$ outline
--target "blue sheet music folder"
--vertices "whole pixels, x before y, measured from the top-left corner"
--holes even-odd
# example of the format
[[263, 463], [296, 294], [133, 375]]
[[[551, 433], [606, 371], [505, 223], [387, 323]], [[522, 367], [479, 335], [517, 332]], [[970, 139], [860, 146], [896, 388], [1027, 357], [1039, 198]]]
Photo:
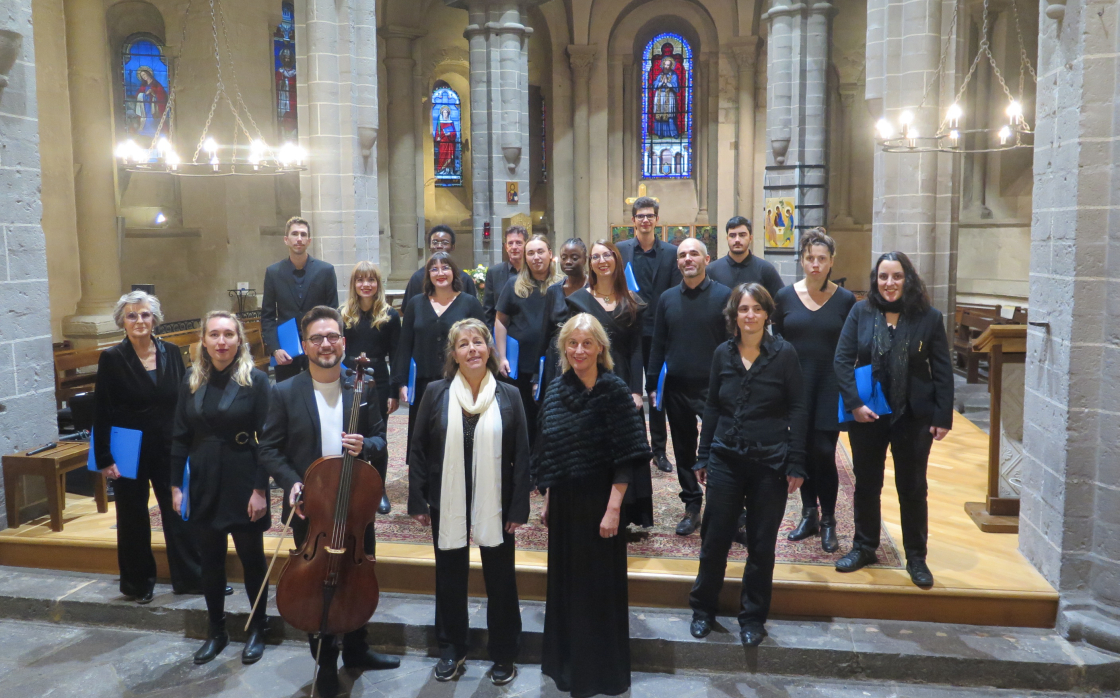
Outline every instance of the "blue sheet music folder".
[[[141, 431], [119, 427], [112, 427], [110, 447], [113, 460], [122, 477], [133, 479], [137, 477], [140, 451], [143, 435]], [[91, 471], [98, 472], [95, 454], [95, 443], [96, 435], [91, 432], [91, 436], [87, 467]]]
[[663, 365], [659, 375], [656, 394], [656, 403], [654, 406], [657, 410], [661, 410], [664, 397], [664, 387], [667, 374], [667, 363], [663, 363]]
[[[279, 348], [283, 350], [293, 358], [304, 355], [296, 319], [293, 318], [277, 326], [278, 341], [280, 345]], [[270, 365], [276, 366], [275, 358], [270, 358]]]
[[624, 273], [627, 285], [630, 291], [636, 294], [640, 292], [640, 288], [633, 270], [631, 263], [627, 263], [624, 270]]
[[519, 360], [519, 342], [514, 338], [507, 335], [506, 348], [506, 359], [510, 366], [509, 374], [509, 378], [517, 381], [519, 374], [518, 364]]
[[[877, 414], [881, 416], [892, 412], [883, 392], [881, 383], [873, 379], [871, 364], [855, 368], [855, 376], [858, 394], [865, 405]], [[838, 408], [838, 419], [840, 423], [854, 421], [854, 415], [845, 408], [843, 397], [840, 394]]]

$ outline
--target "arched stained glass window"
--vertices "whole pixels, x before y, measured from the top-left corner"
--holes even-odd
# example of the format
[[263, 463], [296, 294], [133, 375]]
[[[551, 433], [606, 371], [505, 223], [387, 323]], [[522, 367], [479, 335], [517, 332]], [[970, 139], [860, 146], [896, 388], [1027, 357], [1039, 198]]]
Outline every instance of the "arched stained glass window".
[[663, 33], [656, 36], [646, 45], [642, 61], [641, 113], [642, 174], [643, 178], [689, 178], [692, 172], [693, 104], [693, 61], [691, 47], [682, 36], [672, 33]]
[[433, 90], [431, 116], [434, 157], [435, 185], [445, 187], [462, 186], [462, 171], [461, 104], [459, 96], [446, 82], [437, 81]]
[[298, 139], [296, 85], [296, 58], [294, 36], [294, 5], [290, 2], [282, 2], [282, 18], [274, 33], [274, 75], [276, 86], [276, 109], [281, 141], [293, 141]]
[[125, 41], [122, 50], [122, 72], [124, 92], [124, 112], [126, 128], [130, 135], [154, 137], [158, 131], [165, 134], [170, 131], [170, 124], [163, 122], [168, 98], [168, 71], [162, 43], [153, 36], [144, 34], [134, 36]]

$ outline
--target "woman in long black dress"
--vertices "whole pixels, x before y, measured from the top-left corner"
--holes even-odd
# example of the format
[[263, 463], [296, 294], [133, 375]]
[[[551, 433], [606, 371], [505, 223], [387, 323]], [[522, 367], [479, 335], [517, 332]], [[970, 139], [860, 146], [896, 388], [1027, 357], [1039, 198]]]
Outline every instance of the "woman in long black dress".
[[[477, 297], [469, 293], [464, 293], [460, 269], [446, 252], [435, 252], [425, 262], [424, 293], [413, 296], [405, 309], [395, 362], [392, 367], [391, 383], [401, 402], [409, 402], [409, 418], [407, 435], [408, 453], [411, 449], [412, 435], [420, 403], [428, 383], [441, 379], [445, 360], [445, 351], [449, 330], [457, 321], [470, 317], [485, 321], [483, 308]], [[415, 361], [415, 390], [411, 403], [408, 395], [409, 373]]]
[[839, 431], [837, 415], [838, 391], [833, 364], [836, 346], [848, 314], [856, 301], [854, 294], [829, 280], [835, 253], [835, 241], [821, 228], [815, 228], [801, 235], [799, 258], [806, 277], [790, 286], [783, 287], [775, 296], [776, 308], [773, 320], [773, 329], [795, 347], [801, 366], [809, 420], [805, 448], [807, 477], [800, 490], [803, 507], [801, 522], [787, 537], [790, 541], [799, 541], [820, 533], [822, 550], [831, 553], [840, 549], [836, 534], [835, 510], [838, 488], [835, 454]]
[[628, 484], [638, 472], [649, 472], [650, 451], [641, 413], [633, 409], [628, 387], [611, 369], [610, 341], [602, 325], [592, 315], [580, 313], [568, 320], [559, 333], [562, 374], [549, 385], [541, 410], [541, 431], [534, 467], [534, 481], [546, 497], [542, 518], [549, 529], [548, 578], [541, 672], [553, 679], [559, 689], [576, 697], [621, 694], [630, 687], [630, 673], [626, 541], [620, 534], [621, 508]]
[[[202, 322], [199, 358], [181, 384], [178, 400], [171, 459], [172, 494], [175, 511], [184, 517], [202, 556], [202, 582], [209, 618], [209, 632], [205, 644], [195, 653], [194, 662], [199, 665], [213, 660], [229, 642], [224, 611], [225, 600], [227, 539], [231, 534], [244, 571], [245, 587], [251, 605], [267, 580], [262, 534], [271, 526], [268, 495], [269, 475], [258, 463], [256, 435], [262, 431], [268, 411], [269, 383], [267, 375], [255, 368], [241, 322], [228, 311], [210, 311]], [[242, 656], [242, 663], [253, 664], [264, 654], [266, 590], [254, 614]], [[186, 480], [188, 501], [184, 502], [184, 481]], [[185, 479], [188, 457], [190, 472]]]
[[[598, 321], [607, 334], [614, 372], [628, 386], [635, 409], [640, 413], [643, 407], [644, 375], [642, 357], [642, 318], [647, 306], [626, 285], [621, 254], [613, 243], [600, 239], [591, 248], [588, 288], [575, 291], [567, 300], [571, 314], [588, 313]], [[652, 480], [647, 468], [645, 473], [639, 473], [628, 487], [623, 515], [623, 525], [633, 524], [645, 528], [653, 527]]]
[[[346, 366], [354, 367], [353, 359], [363, 353], [370, 359], [382, 423], [381, 437], [386, 440], [388, 416], [398, 408], [398, 399], [390, 385], [389, 363], [395, 359], [401, 327], [400, 315], [386, 301], [384, 287], [379, 270], [372, 261], [360, 261], [352, 270], [347, 301], [340, 309], [343, 321], [346, 344]], [[392, 509], [385, 491], [378, 509], [379, 514], [388, 514]], [[378, 468], [383, 481], [386, 477], [385, 464], [378, 463]]]
[[[555, 340], [560, 327], [572, 316], [567, 301], [568, 297], [587, 286], [586, 266], [587, 262], [587, 249], [585, 243], [579, 238], [571, 238], [564, 243], [559, 253], [560, 269], [565, 277], [548, 288], [546, 294], [541, 333], [544, 349], [545, 361], [543, 365], [543, 374], [538, 371], [533, 375], [533, 387], [538, 401], [544, 397], [544, 390], [557, 375], [559, 358]], [[531, 429], [536, 430], [536, 424], [531, 422]]]

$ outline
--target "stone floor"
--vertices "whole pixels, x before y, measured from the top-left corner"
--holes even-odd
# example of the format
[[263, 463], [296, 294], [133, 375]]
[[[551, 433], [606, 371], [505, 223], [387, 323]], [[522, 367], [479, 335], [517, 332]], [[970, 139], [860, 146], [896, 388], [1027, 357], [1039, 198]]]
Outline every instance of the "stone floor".
[[[186, 698], [205, 697], [272, 698], [308, 696], [313, 661], [299, 642], [268, 647], [263, 660], [248, 668], [239, 662], [241, 644], [232, 643], [214, 663], [195, 667], [190, 658], [200, 642], [173, 634], [100, 627], [88, 627], [6, 620], [0, 622], [0, 693], [5, 696], [33, 696], [97, 698], [140, 696]], [[686, 698], [692, 697], [825, 698], [971, 698], [1054, 697], [1068, 694], [927, 686], [886, 682], [852, 681], [721, 673], [701, 674], [634, 673], [630, 696]], [[493, 687], [485, 676], [488, 663], [469, 661], [466, 674], [456, 682], [441, 685], [431, 677], [432, 658], [405, 655], [400, 670], [350, 675], [343, 671], [343, 683], [353, 697], [414, 697], [563, 696], [535, 665], [521, 666], [519, 678], [504, 688]]]

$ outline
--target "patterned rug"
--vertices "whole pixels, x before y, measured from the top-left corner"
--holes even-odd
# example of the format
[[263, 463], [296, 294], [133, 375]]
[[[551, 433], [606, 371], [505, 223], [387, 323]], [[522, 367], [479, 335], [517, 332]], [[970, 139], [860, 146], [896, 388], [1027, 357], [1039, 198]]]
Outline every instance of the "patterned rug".
[[[853, 531], [852, 501], [854, 482], [850, 458], [842, 444], [838, 444], [836, 455], [840, 486], [836, 513], [841, 550], [833, 555], [822, 551], [818, 536], [792, 543], [785, 538], [800, 519], [801, 503], [798, 493], [789, 497], [777, 544], [777, 561], [781, 563], [831, 565], [850, 548]], [[629, 543], [629, 556], [636, 557], [682, 559], [698, 559], [700, 546], [699, 532], [687, 537], [676, 536], [674, 530], [684, 512], [678, 496], [679, 488], [676, 473], [665, 473], [653, 468], [654, 527], [642, 532], [640, 540]], [[376, 517], [377, 541], [431, 545], [430, 531], [407, 515], [408, 479], [404, 456], [408, 415], [391, 415], [389, 421], [389, 455], [387, 490], [393, 509], [389, 515]], [[534, 493], [531, 503], [530, 523], [519, 528], [516, 537], [519, 550], [547, 551], [547, 530], [539, 521], [544, 498]], [[882, 533], [878, 567], [902, 568], [901, 555], [886, 529]], [[273, 526], [265, 535], [276, 536], [282, 533], [280, 490], [272, 490], [272, 508]], [[733, 561], [745, 561], [746, 549], [734, 543], [729, 558]], [[153, 529], [162, 530], [159, 509], [153, 506], [150, 512]], [[670, 438], [668, 457], [675, 461]]]

